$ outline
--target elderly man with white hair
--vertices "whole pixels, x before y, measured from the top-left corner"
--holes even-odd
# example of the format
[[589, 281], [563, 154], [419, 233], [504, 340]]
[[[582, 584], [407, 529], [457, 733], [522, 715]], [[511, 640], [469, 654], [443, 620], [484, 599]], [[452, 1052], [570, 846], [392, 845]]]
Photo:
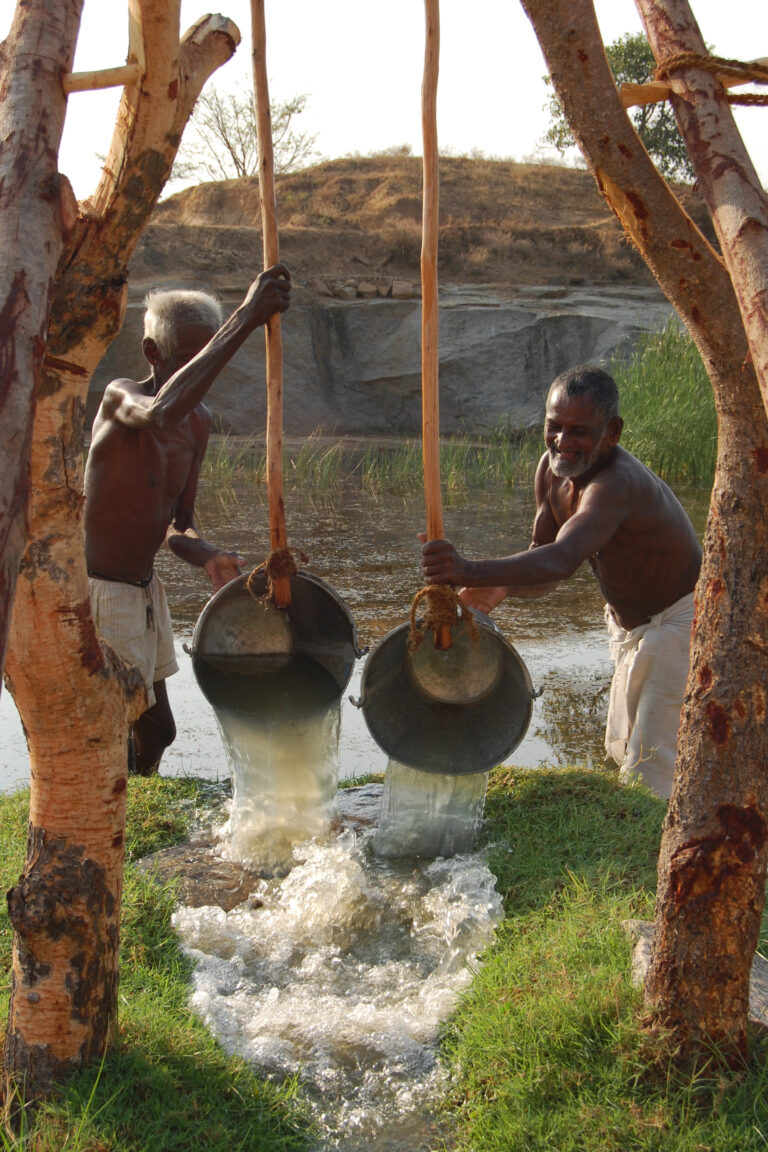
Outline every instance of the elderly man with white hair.
[[164, 679], [177, 670], [169, 612], [162, 584], [154, 571], [154, 557], [165, 540], [176, 556], [209, 572], [214, 591], [238, 575], [244, 558], [218, 549], [198, 535], [193, 519], [198, 480], [211, 426], [211, 414], [202, 402], [219, 373], [256, 328], [289, 307], [290, 275], [282, 264], [262, 272], [225, 324], [218, 301], [206, 293], [183, 290], [156, 292], [147, 297], [143, 351], [152, 372], [146, 380], [115, 379], [106, 389], [94, 423], [85, 476], [85, 542], [92, 608], [97, 631], [120, 655], [139, 668], [147, 687], [150, 706], [132, 727], [129, 764], [140, 775], [156, 773], [164, 750], [176, 736]]

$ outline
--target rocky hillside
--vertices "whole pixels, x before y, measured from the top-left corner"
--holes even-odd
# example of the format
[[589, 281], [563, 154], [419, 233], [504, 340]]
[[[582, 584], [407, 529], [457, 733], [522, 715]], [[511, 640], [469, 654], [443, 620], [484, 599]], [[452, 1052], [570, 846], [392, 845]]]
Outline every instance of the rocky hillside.
[[[598, 193], [590, 173], [570, 168], [468, 158], [444, 158], [440, 164], [439, 275], [442, 283], [512, 285], [650, 283], [645, 265], [622, 237], [621, 228]], [[386, 291], [395, 280], [418, 281], [420, 256], [422, 174], [420, 158], [389, 154], [372, 157], [338, 159], [278, 178], [276, 186], [282, 258], [299, 282], [322, 288], [355, 279]], [[160, 204], [133, 260], [132, 277], [137, 282], [173, 277], [182, 280], [206, 279], [214, 287], [222, 281], [249, 280], [262, 263], [258, 182], [253, 178], [204, 184], [172, 196]], [[689, 209], [700, 221], [706, 218], [697, 197], [684, 190]]]
[[[441, 429], [445, 432], [481, 432], [512, 424], [520, 427], [540, 423], [546, 389], [557, 373], [580, 362], [606, 362], [617, 350], [630, 348], [641, 332], [661, 326], [671, 310], [584, 170], [449, 157], [442, 161], [439, 253]], [[399, 154], [331, 161], [279, 179], [277, 193], [282, 258], [292, 271], [292, 306], [283, 318], [285, 433], [392, 436], [418, 434], [421, 424], [421, 374], [419, 272], [421, 237], [421, 161]], [[123, 375], [143, 378], [147, 369], [141, 353], [143, 297], [149, 287], [189, 286], [215, 291], [227, 311], [235, 307], [262, 264], [258, 183], [250, 179], [200, 185], [160, 203], [132, 262], [128, 308], [124, 327], [94, 376], [91, 414], [108, 379]], [[222, 431], [260, 436], [264, 431], [265, 409], [264, 340], [254, 337], [236, 354], [206, 398]], [[688, 189], [689, 210], [700, 219], [703, 212]]]

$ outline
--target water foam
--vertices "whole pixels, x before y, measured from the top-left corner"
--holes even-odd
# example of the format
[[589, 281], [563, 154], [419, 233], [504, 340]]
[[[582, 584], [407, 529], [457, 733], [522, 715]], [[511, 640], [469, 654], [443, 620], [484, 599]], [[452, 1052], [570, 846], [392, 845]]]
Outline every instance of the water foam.
[[228, 913], [216, 907], [178, 909], [173, 919], [184, 949], [194, 961], [192, 1006], [229, 1052], [241, 1055], [264, 1072], [280, 1076], [298, 1074], [323, 1134], [323, 1149], [382, 1148], [416, 1152], [425, 1127], [420, 1114], [446, 1085], [436, 1049], [438, 1029], [471, 979], [478, 955], [490, 942], [503, 908], [491, 874], [479, 853], [426, 862], [385, 862], [370, 852], [370, 830], [360, 834], [347, 830], [330, 843], [309, 842], [294, 849], [295, 866], [286, 877], [264, 879], [252, 900]]

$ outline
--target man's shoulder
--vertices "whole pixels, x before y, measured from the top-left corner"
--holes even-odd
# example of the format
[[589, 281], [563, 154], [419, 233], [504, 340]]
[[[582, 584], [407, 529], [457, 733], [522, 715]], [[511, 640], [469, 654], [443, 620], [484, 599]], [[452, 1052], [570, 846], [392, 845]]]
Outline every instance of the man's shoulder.
[[609, 458], [589, 480], [587, 484], [601, 486], [628, 485], [635, 486], [653, 482], [658, 479], [639, 459], [620, 445], [616, 445]]
[[112, 380], [108, 383], [105, 389], [104, 395], [111, 394], [118, 392], [126, 392], [148, 394], [146, 381], [138, 381], [131, 378], [124, 378], [120, 377]]
[[127, 395], [133, 396], [142, 395], [147, 395], [146, 387], [144, 383], [128, 378], [115, 378], [107, 384], [102, 396], [99, 411], [102, 416], [110, 416], [119, 408], [122, 398]]

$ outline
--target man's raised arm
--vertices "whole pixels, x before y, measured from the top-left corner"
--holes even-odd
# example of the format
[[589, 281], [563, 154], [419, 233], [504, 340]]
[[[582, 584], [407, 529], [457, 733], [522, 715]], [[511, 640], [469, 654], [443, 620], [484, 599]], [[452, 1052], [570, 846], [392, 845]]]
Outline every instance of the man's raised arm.
[[290, 302], [290, 273], [284, 265], [276, 265], [262, 273], [250, 287], [243, 301], [199, 352], [171, 374], [154, 395], [146, 393], [141, 386], [132, 381], [116, 380], [109, 385], [104, 396], [104, 414], [121, 423], [137, 429], [153, 427], [161, 430], [175, 427], [201, 402], [221, 371], [253, 331], [264, 324], [275, 314], [287, 310]]

